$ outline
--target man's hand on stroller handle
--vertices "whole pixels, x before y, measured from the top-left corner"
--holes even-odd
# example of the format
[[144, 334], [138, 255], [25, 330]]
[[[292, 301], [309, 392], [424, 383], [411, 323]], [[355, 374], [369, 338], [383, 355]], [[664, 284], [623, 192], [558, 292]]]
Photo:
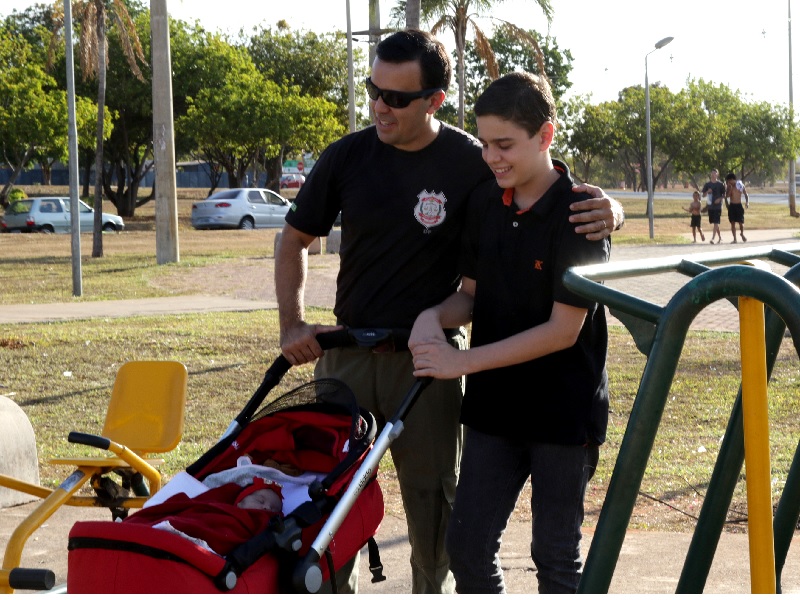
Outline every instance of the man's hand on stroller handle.
[[281, 349], [282, 353], [292, 366], [296, 366], [311, 362], [321, 357], [324, 352], [317, 338], [317, 334], [341, 330], [343, 326], [313, 325], [300, 321], [292, 326], [281, 330]]

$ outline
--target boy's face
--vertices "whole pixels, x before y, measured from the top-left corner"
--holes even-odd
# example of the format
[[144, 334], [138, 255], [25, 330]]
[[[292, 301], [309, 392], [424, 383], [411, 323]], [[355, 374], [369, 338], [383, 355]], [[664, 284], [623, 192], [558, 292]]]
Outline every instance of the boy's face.
[[[522, 188], [541, 172], [541, 152], [547, 148], [552, 137], [552, 126], [548, 121], [535, 135], [530, 136], [527, 130], [508, 120], [492, 115], [476, 117], [479, 139], [483, 147], [482, 154], [484, 160], [494, 173], [499, 186], [503, 188]], [[543, 137], [548, 137], [547, 144], [543, 143]], [[547, 127], [550, 131], [544, 132]]]
[[[442, 91], [425, 98], [414, 99], [405, 108], [392, 108], [385, 103], [382, 97], [369, 102], [371, 112], [380, 141], [402, 150], [413, 151], [421, 149], [432, 141], [429, 124], [431, 115], [439, 108], [444, 97]], [[422, 74], [420, 65], [416, 60], [400, 63], [388, 63], [376, 58], [373, 64], [371, 75], [371, 82], [380, 89], [407, 92], [417, 92], [422, 90]]]

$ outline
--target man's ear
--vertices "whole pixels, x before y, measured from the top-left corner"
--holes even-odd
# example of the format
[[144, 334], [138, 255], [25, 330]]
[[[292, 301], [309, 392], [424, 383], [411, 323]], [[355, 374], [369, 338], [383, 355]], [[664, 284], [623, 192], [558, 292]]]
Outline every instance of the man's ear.
[[440, 90], [431, 95], [428, 100], [429, 104], [427, 113], [434, 114], [442, 105], [444, 102], [446, 97], [446, 93]]
[[554, 135], [555, 129], [554, 124], [550, 121], [546, 121], [542, 126], [539, 131], [540, 139], [540, 151], [544, 151], [548, 149], [552, 143]]

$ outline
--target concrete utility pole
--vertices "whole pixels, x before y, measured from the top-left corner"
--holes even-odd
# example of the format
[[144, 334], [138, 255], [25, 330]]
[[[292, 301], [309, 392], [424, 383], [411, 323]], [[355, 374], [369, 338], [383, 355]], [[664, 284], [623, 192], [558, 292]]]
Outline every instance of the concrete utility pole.
[[346, 0], [346, 15], [347, 37], [348, 77], [349, 133], [355, 132], [356, 128], [355, 97], [355, 90], [353, 56], [353, 47], [350, 6], [350, 1]]
[[[793, 95], [792, 51], [792, 43], [791, 0], [787, 0], [788, 8], [788, 39], [789, 61], [789, 111], [793, 126], [794, 124]], [[795, 172], [796, 156], [792, 155], [789, 165], [789, 175], [788, 180], [790, 217], [799, 217], [796, 207], [796, 176]]]
[[151, 0], [151, 61], [153, 72], [152, 83], [153, 93], [153, 149], [155, 165], [155, 182], [156, 254], [158, 264], [162, 264], [179, 261], [176, 179], [172, 98], [171, 56], [170, 52], [169, 27], [166, 0]]
[[71, 233], [72, 277], [73, 285], [73, 296], [78, 297], [82, 296], [82, 273], [80, 231], [80, 224], [79, 195], [78, 191], [79, 185], [78, 141], [76, 121], [74, 65], [74, 57], [72, 37], [72, 23], [71, 0], [64, 0], [66, 63], [68, 110], [68, 142], [69, 182]]

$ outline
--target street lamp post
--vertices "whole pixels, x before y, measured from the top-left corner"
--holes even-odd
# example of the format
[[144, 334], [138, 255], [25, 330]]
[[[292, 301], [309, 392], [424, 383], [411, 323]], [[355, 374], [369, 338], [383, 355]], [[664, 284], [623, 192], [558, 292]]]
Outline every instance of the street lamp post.
[[650, 239], [654, 239], [654, 217], [653, 194], [652, 161], [651, 131], [650, 120], [650, 102], [647, 57], [652, 53], [660, 49], [670, 43], [675, 38], [671, 37], [666, 37], [656, 43], [654, 49], [647, 53], [645, 57], [645, 90], [646, 112], [646, 163], [648, 194], [647, 208], [649, 220], [649, 229]]

